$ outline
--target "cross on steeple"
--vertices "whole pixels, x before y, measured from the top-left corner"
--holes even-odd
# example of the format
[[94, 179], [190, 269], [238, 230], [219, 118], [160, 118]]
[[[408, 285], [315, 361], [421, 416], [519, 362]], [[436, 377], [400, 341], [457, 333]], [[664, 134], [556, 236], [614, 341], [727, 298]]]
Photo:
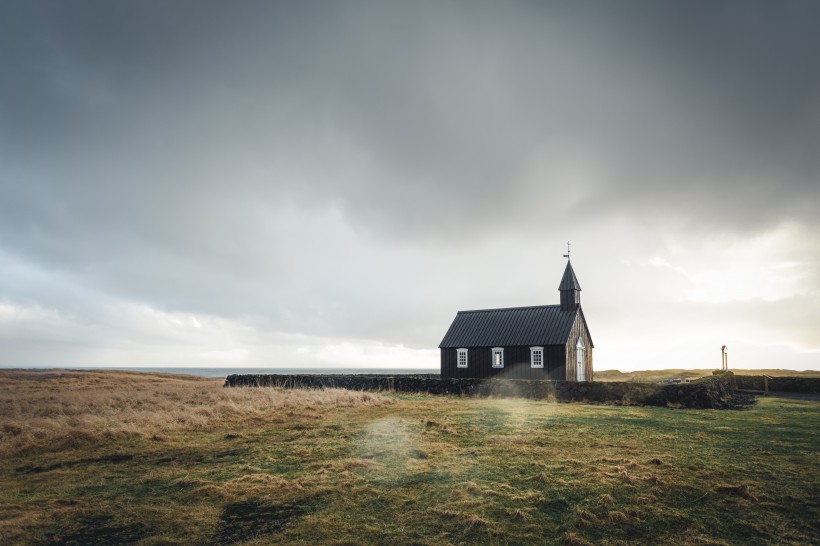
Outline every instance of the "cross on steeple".
[[570, 257], [570, 243], [568, 240], [567, 245], [567, 254], [566, 254], [562, 256], [569, 259]]

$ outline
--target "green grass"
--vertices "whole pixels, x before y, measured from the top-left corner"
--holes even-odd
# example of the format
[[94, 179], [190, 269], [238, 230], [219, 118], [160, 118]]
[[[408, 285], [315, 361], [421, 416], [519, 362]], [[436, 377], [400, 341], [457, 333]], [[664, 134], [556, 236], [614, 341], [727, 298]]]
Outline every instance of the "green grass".
[[520, 400], [467, 399], [397, 394], [392, 404], [301, 412], [242, 422], [222, 422], [195, 430], [173, 429], [160, 435], [136, 434], [76, 442], [57, 449], [44, 447], [7, 453], [0, 462], [0, 543], [75, 543], [376, 544], [403, 543], [729, 544], [812, 543], [820, 542], [820, 402], [765, 398], [745, 411], [690, 410], [562, 404]]

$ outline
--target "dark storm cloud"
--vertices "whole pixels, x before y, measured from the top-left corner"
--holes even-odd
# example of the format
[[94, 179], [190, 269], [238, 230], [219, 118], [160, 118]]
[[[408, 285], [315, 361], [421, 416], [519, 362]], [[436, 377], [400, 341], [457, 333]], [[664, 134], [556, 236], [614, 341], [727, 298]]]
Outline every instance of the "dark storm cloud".
[[[457, 235], [467, 222], [472, 234], [492, 211], [518, 209], [532, 197], [559, 201], [564, 180], [545, 176], [536, 182], [521, 179], [521, 167], [538, 154], [546, 166], [574, 153], [599, 171], [578, 209], [591, 204], [597, 214], [626, 207], [693, 206], [712, 213], [716, 203], [740, 197], [742, 206], [732, 212], [741, 220], [807, 212], [798, 190], [815, 191], [819, 163], [809, 144], [820, 139], [818, 40], [812, 24], [820, 13], [815, 3], [692, 2], [688, 3], [548, 4], [330, 3], [319, 6], [242, 2], [235, 5], [177, 2], [149, 5], [133, 2], [23, 3], [4, 16], [4, 145], [32, 162], [57, 161], [44, 176], [66, 169], [66, 179], [83, 199], [106, 184], [142, 199], [149, 190], [167, 190], [171, 178], [183, 201], [189, 189], [271, 191], [341, 203], [355, 221], [397, 233], [433, 230]], [[354, 173], [346, 182], [315, 168], [342, 144], [364, 164], [351, 166], [351, 157], [328, 158]], [[143, 188], [121, 188], [137, 182], [95, 181], [87, 166], [101, 163], [101, 171], [128, 170]], [[62, 153], [77, 157], [78, 173], [59, 161]], [[249, 181], [248, 165], [271, 174]], [[561, 203], [553, 204], [552, 215], [563, 221]], [[280, 164], [289, 164], [291, 177], [276, 172]]]
[[[494, 237], [542, 238], [577, 222], [602, 233], [624, 217], [655, 228], [672, 219], [686, 228], [748, 233], [788, 221], [816, 226], [814, 206], [820, 199], [820, 160], [814, 150], [820, 139], [820, 39], [815, 27], [820, 11], [817, 2], [507, 2], [51, 2], [5, 2], [0, 13], [0, 251], [93, 289], [85, 301], [116, 295], [168, 308], [232, 315], [270, 316], [276, 325], [306, 332], [400, 338], [419, 321], [411, 313], [396, 318], [409, 297], [395, 291], [447, 257], [446, 248], [475, 246]], [[62, 297], [55, 305], [80, 311], [84, 300]], [[20, 298], [19, 291], [7, 284], [0, 297]], [[434, 251], [412, 259], [419, 245]]]

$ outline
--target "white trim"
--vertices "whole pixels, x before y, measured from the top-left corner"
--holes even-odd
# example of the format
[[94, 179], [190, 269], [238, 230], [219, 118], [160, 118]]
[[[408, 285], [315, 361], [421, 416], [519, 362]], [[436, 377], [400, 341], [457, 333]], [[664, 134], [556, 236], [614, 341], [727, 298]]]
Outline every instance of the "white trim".
[[544, 352], [543, 347], [530, 347], [531, 355], [531, 368], [544, 368]]
[[457, 368], [468, 368], [468, 349], [464, 348], [458, 348], [457, 351]]
[[504, 348], [492, 348], [492, 368], [504, 368]]

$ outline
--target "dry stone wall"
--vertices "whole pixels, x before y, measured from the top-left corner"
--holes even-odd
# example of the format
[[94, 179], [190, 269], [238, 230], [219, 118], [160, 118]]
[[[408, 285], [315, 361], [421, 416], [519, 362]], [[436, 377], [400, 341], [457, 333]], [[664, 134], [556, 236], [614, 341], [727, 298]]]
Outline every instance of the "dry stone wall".
[[273, 374], [254, 375], [229, 375], [226, 380], [225, 387], [333, 388], [342, 388], [351, 390], [386, 391], [486, 397], [513, 397], [564, 402], [579, 402], [695, 408], [721, 408], [731, 398], [735, 390], [735, 384], [732, 376], [707, 377], [690, 383], [669, 385], [631, 382], [575, 382], [515, 379], [464, 379], [442, 378], [436, 374], [422, 375], [282, 375]]
[[[768, 387], [770, 391], [781, 392], [816, 393], [820, 393], [820, 378], [794, 377], [773, 377], [768, 380]], [[737, 388], [741, 389], [756, 390], [764, 390], [764, 376], [736, 375]]]

